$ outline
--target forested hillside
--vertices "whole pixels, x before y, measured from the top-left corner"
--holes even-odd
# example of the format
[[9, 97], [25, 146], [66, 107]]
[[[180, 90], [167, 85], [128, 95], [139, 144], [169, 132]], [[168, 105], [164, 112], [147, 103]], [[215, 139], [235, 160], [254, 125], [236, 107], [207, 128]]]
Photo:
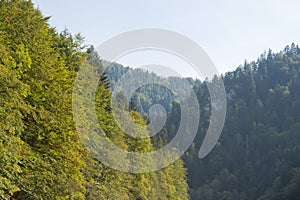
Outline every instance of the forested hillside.
[[[274, 53], [270, 50], [259, 57], [257, 61], [246, 62], [235, 70], [216, 78], [224, 80], [227, 97], [227, 113], [225, 125], [220, 139], [210, 154], [199, 160], [198, 153], [209, 125], [211, 108], [210, 97], [207, 87], [211, 80], [200, 81], [190, 78], [164, 77], [139, 69], [132, 69], [113, 62], [105, 68], [93, 47], [86, 47], [83, 38], [80, 34], [74, 35], [65, 30], [61, 34], [48, 24], [49, 17], [43, 16], [30, 0], [0, 0], [0, 199], [28, 200], [49, 199], [68, 199], [151, 200], [244, 200], [300, 200], [300, 48], [295, 44], [285, 47], [280, 53]], [[76, 97], [79, 108], [90, 100], [74, 95], [74, 83], [77, 78], [78, 71], [83, 69], [86, 74], [92, 73], [100, 77], [96, 93], [95, 108], [99, 123], [109, 139], [125, 150], [133, 152], [150, 152], [165, 145], [174, 138], [180, 124], [181, 114], [176, 95], [167, 87], [173, 85], [185, 92], [185, 81], [194, 89], [199, 101], [201, 117], [197, 136], [192, 145], [182, 158], [171, 165], [156, 172], [135, 174], [122, 172], [103, 165], [87, 150], [86, 146], [93, 145], [93, 141], [87, 140], [84, 145], [78, 134], [95, 132], [92, 122], [87, 120], [78, 122], [83, 125], [79, 132], [75, 127], [73, 116], [72, 98]], [[111, 103], [113, 90], [121, 77], [127, 73], [127, 83], [134, 85], [135, 78], [139, 77], [164, 82], [164, 87], [158, 84], [146, 85], [136, 90], [129, 105], [130, 115], [134, 122], [142, 127], [139, 131], [145, 135], [149, 134], [146, 126], [149, 122], [149, 108], [154, 104], [161, 104], [167, 111], [166, 124], [159, 134], [153, 138], [147, 137], [141, 140], [128, 136], [115, 122]], [[91, 93], [87, 88], [75, 88], [80, 93]], [[84, 117], [90, 116], [89, 111], [80, 113]], [[118, 112], [126, 112], [125, 108], [120, 107]], [[142, 164], [148, 165], [152, 162], [148, 160]]]
[[[74, 125], [72, 111], [72, 93], [77, 71], [83, 66], [89, 66], [97, 72], [103, 70], [99, 58], [95, 52], [83, 49], [83, 41], [80, 35], [73, 36], [67, 31], [59, 33], [48, 25], [48, 17], [43, 17], [39, 10], [35, 10], [31, 1], [21, 0], [0, 0], [0, 142], [0, 199], [93, 199], [183, 199], [188, 199], [186, 179], [186, 172], [180, 160], [173, 165], [154, 173], [142, 174], [133, 174], [120, 172], [106, 167], [92, 157], [80, 140]], [[109, 109], [110, 95], [107, 79], [102, 77], [97, 90], [96, 110], [102, 127], [110, 133], [109, 138], [119, 145], [131, 151], [143, 151], [150, 150], [154, 147], [149, 139], [139, 143], [127, 137], [112, 120], [112, 114]], [[136, 112], [132, 110], [131, 114], [137, 123], [143, 125], [146, 121]]]
[[[194, 144], [183, 158], [188, 169], [188, 177], [191, 199], [202, 200], [224, 199], [228, 200], [241, 199], [278, 200], [282, 199], [295, 200], [300, 198], [300, 89], [300, 48], [293, 44], [277, 54], [270, 51], [262, 54], [256, 62], [246, 62], [234, 71], [226, 74], [223, 78], [227, 94], [227, 115], [225, 125], [220, 140], [211, 153], [205, 158], [200, 160], [197, 155], [209, 122], [209, 110], [210, 104], [208, 91], [205, 83], [195, 89], [202, 107], [199, 135]], [[177, 125], [176, 119], [168, 124]], [[172, 115], [178, 115], [174, 111]]]
[[[199, 159], [198, 153], [209, 124], [210, 114], [210, 96], [206, 85], [211, 81], [205, 81], [201, 83], [191, 81], [199, 100], [201, 112], [200, 128], [194, 143], [189, 150], [183, 157], [186, 166], [188, 170], [188, 181], [190, 189], [190, 197], [195, 200], [234, 199], [257, 199], [261, 200], [274, 199], [299, 199], [300, 195], [300, 92], [300, 48], [293, 44], [277, 54], [270, 50], [262, 54], [258, 60], [250, 63], [246, 62], [235, 70], [222, 76], [225, 85], [227, 96], [227, 111], [226, 122], [220, 139], [213, 151], [205, 159]], [[137, 109], [147, 116], [147, 110], [153, 102], [165, 105], [169, 114], [165, 128], [157, 137], [166, 143], [173, 139], [180, 123], [180, 108], [173, 93], [168, 90], [164, 92], [161, 86], [154, 86], [141, 90], [137, 90], [134, 99]], [[112, 69], [108, 69], [110, 79], [117, 81], [119, 77], [126, 73], [134, 74], [139, 73], [146, 77], [151, 75], [141, 70], [125, 68], [120, 65], [114, 64]], [[175, 82], [172, 84], [181, 84], [181, 78], [174, 78]], [[173, 78], [164, 78], [166, 85]]]

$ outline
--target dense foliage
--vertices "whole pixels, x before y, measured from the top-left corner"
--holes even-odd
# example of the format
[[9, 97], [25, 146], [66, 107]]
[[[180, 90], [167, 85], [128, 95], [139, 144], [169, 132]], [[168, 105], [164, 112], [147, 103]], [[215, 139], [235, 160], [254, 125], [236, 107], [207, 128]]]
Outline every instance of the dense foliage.
[[[199, 200], [228, 199], [299, 199], [300, 195], [300, 132], [300, 50], [298, 46], [292, 44], [279, 53], [266, 52], [260, 56], [256, 62], [246, 62], [235, 70], [222, 76], [225, 85], [227, 96], [227, 117], [221, 138], [211, 153], [204, 159], [198, 159], [198, 153], [209, 124], [210, 116], [210, 97], [207, 85], [211, 81], [205, 81], [201, 83], [191, 81], [201, 106], [201, 119], [199, 123], [199, 131], [194, 143], [189, 150], [183, 157], [186, 166], [188, 170], [188, 179], [191, 199]], [[168, 117], [165, 129], [157, 137], [167, 143], [176, 135], [180, 121], [180, 107], [173, 93], [160, 86], [151, 86], [136, 90], [134, 98], [137, 109], [146, 116], [149, 108], [154, 102], [164, 105], [168, 112]], [[156, 77], [157, 75], [137, 69], [123, 68], [117, 64], [113, 64], [108, 69], [110, 79], [114, 80], [126, 73], [137, 76], [137, 71], [142, 76]], [[181, 82], [180, 78], [164, 78], [166, 86], [173, 79], [178, 86]]]
[[[152, 73], [137, 69], [126, 68], [116, 63], [110, 64], [105, 70], [99, 57], [92, 47], [87, 49], [83, 45], [83, 38], [79, 35], [72, 36], [67, 30], [59, 33], [48, 25], [48, 18], [43, 17], [39, 10], [35, 9], [31, 1], [25, 0], [0, 0], [0, 199], [87, 199], [162, 200], [173, 199], [183, 200], [191, 198], [196, 200], [233, 199], [256, 199], [260, 200], [275, 199], [299, 199], [300, 192], [300, 49], [294, 43], [278, 53], [266, 52], [256, 62], [246, 63], [235, 70], [222, 76], [227, 94], [227, 117], [221, 138], [211, 153], [204, 159], [198, 159], [198, 153], [210, 121], [210, 98], [207, 86], [211, 82], [175, 77], [163, 78]], [[180, 107], [175, 93], [170, 90], [171, 84], [185, 92], [183, 80], [192, 85], [200, 103], [201, 117], [197, 138], [182, 159], [161, 170], [152, 173], [138, 174], [125, 173], [109, 168], [101, 163], [84, 147], [74, 126], [72, 106], [73, 86], [79, 69], [85, 69], [87, 74], [91, 73], [100, 77], [96, 95], [96, 110], [99, 123], [111, 141], [126, 150], [136, 152], [149, 152], [161, 147], [169, 142], [175, 135], [180, 123]], [[141, 125], [140, 134], [149, 134], [146, 128], [149, 118], [149, 108], [154, 104], [162, 104], [166, 109], [168, 118], [164, 129], [154, 138], [137, 139], [129, 136], [115, 123], [111, 105], [112, 91], [124, 73], [128, 76], [127, 84], [135, 85], [135, 80], [139, 77], [163, 82], [165, 86], [157, 84], [149, 84], [139, 88], [135, 92], [130, 103], [130, 115], [135, 123]], [[91, 121], [81, 121], [87, 128], [78, 134], [94, 132], [93, 125]], [[89, 93], [88, 88], [76, 88], [81, 92]], [[83, 98], [79, 102], [83, 104], [89, 101]], [[145, 160], [144, 165], [152, 164], [150, 160]], [[126, 112], [125, 108], [120, 108], [118, 112]], [[81, 114], [88, 117], [89, 111]], [[124, 100], [120, 93], [120, 101]], [[189, 195], [187, 181], [190, 187]]]
[[183, 157], [188, 169], [188, 176], [191, 198], [197, 200], [228, 199], [257, 199], [261, 200], [272, 199], [300, 199], [300, 181], [299, 177], [300, 163], [300, 106], [300, 49], [294, 43], [278, 53], [267, 52], [263, 54], [256, 62], [246, 63], [234, 71], [226, 74], [223, 78], [227, 94], [227, 116], [222, 135], [217, 145], [208, 157], [201, 160], [197, 157], [202, 139], [208, 126], [209, 118], [209, 110], [204, 108], [210, 108], [209, 95], [205, 83], [195, 89], [202, 105], [202, 118], [198, 137], [189, 152]]
[[[41, 15], [40, 11], [35, 9], [31, 1], [21, 0], [0, 0], [0, 145], [0, 199], [132, 199], [188, 199], [186, 177], [186, 173], [181, 160], [173, 165], [154, 173], [142, 174], [134, 174], [124, 173], [108, 168], [93, 158], [89, 152], [83, 147], [73, 122], [72, 107], [72, 96], [73, 86], [77, 71], [83, 66], [87, 65], [94, 69], [98, 70], [102, 67], [98, 56], [92, 51], [84, 52], [81, 35], [72, 36], [68, 31], [57, 33], [55, 29], [49, 27], [47, 19]], [[106, 78], [102, 77], [97, 91], [96, 108], [102, 127], [108, 131], [110, 139], [122, 147], [134, 151], [152, 150], [151, 139], [145, 139], [144, 143], [127, 138], [114, 122], [112, 114], [109, 110], [110, 92]], [[143, 118], [136, 112], [132, 110], [131, 114], [137, 124], [145, 125]]]

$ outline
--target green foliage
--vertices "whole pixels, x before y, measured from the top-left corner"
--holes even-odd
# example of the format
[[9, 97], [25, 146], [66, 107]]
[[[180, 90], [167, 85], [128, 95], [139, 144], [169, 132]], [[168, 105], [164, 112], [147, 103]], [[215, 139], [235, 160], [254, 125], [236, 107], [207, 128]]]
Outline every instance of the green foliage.
[[[299, 139], [298, 128], [300, 108], [300, 95], [299, 91], [300, 85], [300, 48], [293, 44], [288, 46], [281, 52], [274, 54], [270, 49], [268, 53], [263, 53], [256, 62], [246, 62], [234, 71], [222, 76], [226, 87], [228, 105], [226, 121], [222, 136], [219, 142], [209, 156], [201, 161], [198, 157], [198, 152], [210, 122], [210, 96], [206, 85], [211, 82], [191, 81], [199, 100], [201, 117], [199, 132], [192, 147], [183, 158], [188, 169], [188, 180], [190, 188], [190, 195], [192, 199], [294, 199], [298, 194], [299, 188], [297, 184], [289, 183], [293, 182], [295, 174], [291, 173], [292, 169], [299, 167], [299, 160], [297, 155], [299, 148]], [[179, 127], [181, 113], [174, 94], [159, 85], [149, 85], [140, 88], [136, 91], [133, 97], [135, 108], [147, 118], [147, 112], [152, 104], [157, 103], [167, 108], [168, 116], [165, 130], [153, 139], [155, 148], [159, 147], [171, 140], [175, 135]], [[125, 73], [127, 77], [133, 76], [128, 81], [133, 81], [136, 76], [148, 77], [152, 79], [160, 79], [154, 74], [137, 69], [126, 68], [114, 63], [108, 66], [107, 72], [113, 88], [117, 82]], [[167, 85], [171, 82], [176, 85], [180, 84], [180, 78], [161, 78]], [[167, 193], [171, 194], [172, 190]]]
[[[186, 181], [185, 170], [181, 161], [178, 161], [173, 165], [153, 173], [139, 174], [135, 174], [125, 173], [105, 167], [101, 163], [92, 159], [88, 161], [87, 173], [88, 181], [87, 193], [88, 193], [87, 199], [97, 199], [98, 196], [102, 199], [162, 199], [188, 199], [188, 187]], [[125, 109], [122, 104], [125, 99], [123, 94], [118, 94], [117, 110], [116, 108], [117, 116], [114, 116], [112, 112], [111, 97], [112, 95], [108, 83], [107, 77], [97, 54], [91, 47], [88, 56], [88, 62], [82, 70], [88, 70], [82, 73], [89, 76], [89, 72], [92, 71], [90, 75], [99, 73], [100, 79], [96, 94], [96, 110], [99, 123], [103, 131], [109, 139], [123, 149], [133, 152], [149, 152], [153, 150], [153, 144], [150, 138], [138, 139], [127, 135], [116, 123], [115, 118], [125, 113]], [[131, 109], [130, 115], [131, 120], [139, 127], [131, 130], [137, 134], [147, 136], [146, 123], [139, 113]], [[121, 120], [122, 126], [130, 128], [131, 124], [125, 120]], [[145, 160], [142, 165], [151, 165], [151, 160]], [[90, 93], [86, 86], [82, 91], [88, 95]], [[126, 160], [119, 155], [115, 155], [119, 161]], [[91, 132], [94, 126], [92, 123], [87, 126]], [[123, 166], [131, 167], [130, 163], [123, 163]], [[82, 99], [81, 102], [87, 104], [87, 100]], [[88, 113], [82, 113], [88, 116]], [[83, 83], [83, 85], [88, 84], [89, 83]], [[91, 79], [86, 79], [87, 82]], [[88, 122], [82, 122], [86, 124]]]
[[[291, 48], [287, 47], [284, 51], [277, 54], [270, 52], [262, 55], [257, 62], [247, 63], [232, 72], [227, 73], [223, 78], [227, 94], [228, 105], [226, 122], [219, 142], [211, 153], [205, 158], [200, 161], [197, 157], [201, 142], [209, 123], [209, 110], [210, 104], [205, 83], [196, 88], [199, 101], [202, 105], [200, 127], [194, 146], [183, 158], [188, 169], [188, 176], [191, 199], [295, 199], [299, 199], [298, 169], [300, 165], [299, 152], [300, 147], [299, 122], [299, 109], [300, 95], [299, 91], [300, 81], [299, 77], [300, 69], [300, 50], [294, 43]], [[176, 124], [174, 120], [169, 125]]]
[[[160, 176], [162, 172], [143, 174], [129, 174], [108, 168], [92, 157], [91, 153], [84, 148], [74, 127], [72, 108], [72, 93], [77, 71], [83, 66], [88, 66], [90, 70], [97, 75], [103, 72], [103, 68], [100, 58], [91, 48], [84, 52], [83, 38], [79, 35], [74, 36], [66, 30], [59, 34], [56, 30], [48, 26], [48, 17], [44, 18], [40, 12], [35, 9], [31, 1], [23, 0], [6, 0], [0, 2], [0, 160], [0, 199], [113, 199], [176, 199], [175, 195], [187, 198], [187, 187], [184, 176], [180, 177], [179, 182], [174, 181], [177, 172], [168, 172], [168, 177], [163, 178]], [[142, 140], [138, 140], [127, 136], [115, 123], [110, 104], [111, 100], [110, 84], [105, 73], [101, 75], [96, 97], [96, 109], [100, 124], [111, 140], [122, 148], [132, 151], [141, 152], [147, 152], [153, 149], [152, 143], [149, 137]], [[133, 110], [130, 114], [134, 122], [140, 125], [140, 129], [136, 130], [139, 134], [147, 135], [146, 123], [139, 113]], [[175, 188], [177, 183], [183, 190], [171, 193], [175, 198], [168, 198], [169, 192], [166, 188]], [[93, 131], [93, 123], [89, 121], [84, 121], [89, 129], [84, 131]], [[85, 88], [77, 88], [82, 92], [90, 92]], [[184, 171], [180, 162], [177, 168]], [[129, 167], [131, 163], [123, 163]], [[151, 161], [145, 161], [145, 166]], [[80, 99], [85, 104], [85, 99]], [[135, 107], [133, 101], [131, 107]]]
[[[84, 151], [73, 126], [71, 111], [72, 82], [76, 73], [66, 65], [74, 66], [77, 61], [71, 62], [66, 62], [67, 58], [57, 51], [58, 40], [62, 43], [67, 40], [51, 29], [39, 11], [35, 9], [30, 1], [14, 0], [14, 1], [0, 1], [0, 12], [1, 24], [0, 31], [1, 61], [0, 65], [1, 69], [0, 75], [1, 83], [1, 115], [1, 164], [1, 194], [3, 199], [7, 199], [14, 194], [22, 198], [29, 197], [39, 199], [84, 199], [85, 189], [84, 185], [85, 181], [81, 171], [86, 166], [82, 158]], [[85, 56], [76, 49], [77, 43], [71, 41], [67, 44], [72, 51], [68, 59], [74, 55], [83, 57]]]
[[[0, 199], [78, 199], [171, 200], [189, 200], [187, 180], [189, 184], [191, 199], [298, 199], [300, 188], [299, 132], [300, 128], [300, 48], [294, 44], [285, 48], [282, 52], [275, 54], [270, 51], [264, 54], [256, 62], [246, 63], [233, 72], [227, 73], [223, 78], [227, 92], [228, 108], [227, 119], [222, 136], [214, 149], [206, 159], [198, 160], [198, 152], [210, 120], [210, 98], [207, 88], [208, 80], [202, 83], [198, 80], [183, 79], [193, 85], [201, 106], [201, 118], [199, 132], [194, 144], [182, 159], [165, 168], [155, 172], [142, 174], [125, 173], [109, 168], [98, 161], [83, 146], [74, 126], [72, 108], [72, 93], [77, 71], [82, 67], [86, 67], [86, 76], [91, 72], [100, 79], [96, 93], [95, 106], [99, 123], [110, 140], [123, 149], [134, 152], [149, 152], [159, 148], [169, 142], [176, 134], [180, 120], [180, 107], [176, 100], [176, 95], [165, 87], [153, 84], [142, 87], [137, 90], [127, 107], [121, 107], [125, 95], [119, 94], [118, 114], [124, 114], [128, 106], [130, 110], [129, 116], [138, 127], [131, 132], [145, 136], [149, 134], [146, 128], [149, 107], [154, 104], [161, 104], [167, 109], [168, 115], [167, 123], [163, 130], [154, 138], [137, 139], [126, 134], [118, 125], [112, 112], [111, 98], [111, 90], [125, 73], [128, 73], [128, 84], [135, 84], [134, 77], [138, 75], [165, 82], [167, 86], [172, 84], [179, 88], [183, 88], [182, 79], [173, 77], [163, 78], [151, 73], [136, 69], [125, 68], [115, 62], [104, 71], [101, 60], [92, 47], [84, 52], [83, 38], [79, 35], [74, 36], [66, 30], [59, 34], [54, 28], [49, 27], [48, 22], [29, 0], [1, 0], [0, 6]], [[78, 134], [83, 134], [87, 132], [96, 134], [93, 122], [88, 120], [80, 122], [89, 127]], [[84, 88], [77, 88], [80, 93], [89, 93], [88, 87], [90, 83], [88, 79]], [[121, 118], [122, 126], [130, 128], [132, 124]], [[141, 167], [153, 164], [150, 160], [144, 160]], [[83, 104], [92, 101], [81, 98], [79, 102]], [[119, 160], [124, 161], [124, 155], [116, 155]], [[131, 163], [121, 163], [127, 167], [131, 167]], [[91, 115], [88, 111], [81, 115]], [[92, 138], [86, 138], [86, 143]]]

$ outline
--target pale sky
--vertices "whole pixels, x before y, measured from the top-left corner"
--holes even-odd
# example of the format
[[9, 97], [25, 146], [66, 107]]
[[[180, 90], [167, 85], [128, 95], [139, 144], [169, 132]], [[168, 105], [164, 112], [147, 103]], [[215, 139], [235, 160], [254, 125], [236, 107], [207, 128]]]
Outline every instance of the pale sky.
[[[100, 44], [115, 35], [135, 29], [149, 27], [163, 28], [178, 32], [187, 36], [196, 42], [205, 50], [221, 73], [234, 69], [246, 59], [249, 61], [256, 60], [259, 55], [270, 48], [276, 52], [281, 50], [288, 44], [295, 43], [300, 44], [300, 0], [253, 0], [249, 1], [237, 0], [209, 0], [205, 1], [199, 0], [123, 0], [87, 0], [83, 1], [75, 0], [32, 0], [35, 4], [42, 12], [46, 16], [53, 16], [50, 20], [51, 25], [57, 27], [57, 31], [62, 31], [65, 27], [73, 33], [81, 33], [85, 38], [87, 44], [91, 44], [97, 47]], [[152, 54], [143, 54], [131, 55], [119, 61], [122, 64], [134, 66], [153, 64], [173, 65], [175, 70], [184, 76], [196, 76], [191, 67], [186, 65], [182, 62], [169, 56]]]

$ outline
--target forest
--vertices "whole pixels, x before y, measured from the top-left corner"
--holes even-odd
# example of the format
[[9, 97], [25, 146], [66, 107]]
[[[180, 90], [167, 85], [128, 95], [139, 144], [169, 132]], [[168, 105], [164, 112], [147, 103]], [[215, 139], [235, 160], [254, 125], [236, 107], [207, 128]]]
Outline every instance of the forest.
[[[212, 80], [201, 81], [197, 79], [173, 77], [160, 77], [153, 73], [128, 67], [115, 63], [105, 66], [93, 46], [86, 46], [82, 35], [70, 33], [67, 29], [61, 33], [49, 25], [49, 17], [45, 17], [33, 4], [30, 0], [0, 0], [0, 199], [24, 200], [57, 199], [99, 200], [97, 199], [118, 200], [240, 200], [296, 200], [300, 198], [300, 47], [294, 43], [285, 47], [282, 51], [276, 53], [270, 50], [261, 54], [256, 61], [246, 61], [235, 70], [214, 78], [223, 80], [227, 97], [227, 116], [221, 137], [211, 153], [203, 159], [199, 159], [198, 153], [210, 122], [211, 101], [207, 86]], [[74, 123], [72, 107], [73, 90], [78, 71], [84, 67], [100, 75], [96, 93], [95, 106], [99, 123], [113, 142], [124, 149], [135, 152], [149, 152], [167, 144], [175, 137], [181, 115], [176, 95], [164, 87], [157, 85], [145, 86], [136, 91], [130, 102], [129, 112], [135, 123], [145, 127], [149, 122], [148, 110], [154, 104], [162, 104], [167, 113], [167, 120], [162, 130], [155, 137], [138, 140], [127, 135], [115, 122], [111, 107], [112, 91], [121, 76], [126, 73], [133, 77], [138, 75], [162, 80], [167, 84], [176, 84], [180, 88], [183, 79], [192, 85], [199, 101], [201, 117], [197, 136], [188, 151], [174, 163], [158, 171], [146, 173], [130, 173], [122, 172], [104, 165], [94, 157], [82, 143]], [[92, 131], [92, 124], [88, 121], [81, 121], [90, 129], [82, 131]], [[140, 131], [147, 135], [149, 131], [145, 128]], [[85, 104], [86, 99], [79, 99], [79, 103]], [[146, 166], [151, 161], [144, 161]], [[85, 92], [84, 88], [78, 90]]]
[[[274, 53], [270, 50], [261, 54], [257, 60], [250, 62], [246, 61], [235, 70], [221, 76], [225, 86], [227, 98], [227, 116], [221, 137], [211, 153], [205, 159], [199, 159], [198, 153], [209, 124], [211, 105], [209, 92], [207, 86], [211, 82], [207, 81], [202, 82], [198, 80], [186, 79], [193, 85], [199, 101], [201, 116], [198, 133], [194, 142], [189, 149], [183, 156], [184, 166], [187, 170], [187, 179], [190, 199], [197, 200], [207, 200], [222, 199], [226, 200], [237, 199], [256, 199], [260, 200], [275, 199], [300, 199], [300, 193], [300, 120], [300, 73], [300, 47], [292, 43], [278, 53]], [[134, 94], [133, 99], [136, 104], [135, 108], [147, 118], [147, 111], [152, 104], [162, 104], [168, 111], [168, 118], [164, 129], [157, 137], [165, 143], [170, 142], [177, 132], [180, 121], [180, 105], [176, 103], [175, 94], [163, 87], [143, 87]], [[118, 64], [114, 63], [107, 68], [111, 86], [122, 74], [128, 73], [135, 77], [137, 73], [144, 73], [143, 76], [157, 76], [154, 74], [137, 69], [125, 68]], [[181, 84], [180, 78], [170, 77], [165, 80], [168, 84]]]

